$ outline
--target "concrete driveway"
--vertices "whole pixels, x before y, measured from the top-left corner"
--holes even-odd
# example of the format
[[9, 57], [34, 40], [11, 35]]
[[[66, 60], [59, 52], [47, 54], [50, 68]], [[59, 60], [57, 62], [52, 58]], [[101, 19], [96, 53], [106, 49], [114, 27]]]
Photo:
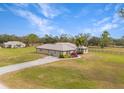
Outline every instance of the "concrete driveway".
[[0, 84], [0, 89], [8, 89], [8, 87], [7, 87], [2, 84]]
[[[11, 72], [23, 69], [31, 67], [40, 65], [50, 63], [57, 61], [61, 60], [60, 59], [56, 57], [50, 56], [49, 56], [36, 60], [27, 62], [16, 64], [11, 65], [2, 67], [0, 67], [0, 75], [1, 75]], [[0, 88], [7, 88], [7, 87], [1, 84], [0, 83]]]

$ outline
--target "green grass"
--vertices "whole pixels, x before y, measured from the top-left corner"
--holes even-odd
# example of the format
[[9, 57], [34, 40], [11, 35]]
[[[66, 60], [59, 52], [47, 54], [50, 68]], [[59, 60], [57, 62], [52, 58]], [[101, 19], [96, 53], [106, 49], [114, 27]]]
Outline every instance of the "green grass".
[[74, 88], [78, 89], [83, 88], [124, 88], [124, 55], [119, 55], [100, 53], [96, 53], [92, 52], [84, 55], [82, 55], [80, 59], [66, 60], [62, 61], [34, 67], [11, 73], [1, 76], [0, 79], [2, 82], [11, 88], [62, 88], [60, 89], [66, 88], [70, 88], [68, 89]]
[[124, 53], [124, 48], [115, 48], [107, 47], [103, 48], [97, 47], [91, 47], [88, 49], [92, 50], [96, 50], [109, 52], [119, 53], [122, 52]]
[[124, 55], [111, 54], [107, 53], [97, 52], [93, 54], [95, 54], [95, 55], [100, 57], [105, 60], [103, 61], [105, 62], [109, 62], [114, 63], [112, 62], [117, 63], [124, 63]]
[[17, 48], [13, 49], [7, 48], [1, 48], [0, 51], [0, 67], [3, 66], [9, 65], [13, 64], [20, 63], [33, 60], [43, 57], [43, 55], [39, 54], [37, 54], [35, 48], [33, 47], [29, 47], [25, 48]]

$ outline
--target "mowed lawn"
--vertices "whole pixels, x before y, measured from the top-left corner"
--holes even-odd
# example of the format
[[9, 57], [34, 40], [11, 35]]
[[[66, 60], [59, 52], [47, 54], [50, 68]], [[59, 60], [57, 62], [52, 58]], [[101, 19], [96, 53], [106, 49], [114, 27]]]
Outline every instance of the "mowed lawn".
[[91, 47], [88, 49], [93, 49], [97, 50], [106, 51], [119, 52], [124, 52], [124, 48], [114, 48], [106, 47], [102, 49], [99, 47]]
[[44, 65], [34, 67], [11, 73], [0, 76], [0, 79], [2, 82], [3, 83], [11, 88], [61, 88], [61, 89], [65, 88], [69, 89], [73, 88], [77, 89], [88, 88], [124, 88], [124, 55], [107, 54], [103, 53], [98, 53], [90, 52], [90, 53], [82, 55], [80, 59], [66, 60], [61, 61]]
[[14, 64], [20, 63], [33, 60], [43, 57], [45, 55], [39, 54], [36, 53], [36, 49], [33, 47], [28, 47], [26, 48], [16, 48], [12, 49], [8, 48], [0, 48], [0, 67], [9, 65]]

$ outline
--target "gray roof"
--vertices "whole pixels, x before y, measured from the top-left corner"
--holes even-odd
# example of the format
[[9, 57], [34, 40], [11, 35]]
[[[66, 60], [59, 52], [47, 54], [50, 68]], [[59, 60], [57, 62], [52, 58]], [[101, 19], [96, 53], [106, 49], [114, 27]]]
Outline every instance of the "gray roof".
[[76, 48], [77, 48], [75, 44], [69, 43], [57, 43], [55, 44], [46, 44], [36, 47], [38, 48], [52, 50], [63, 51], [76, 50]]

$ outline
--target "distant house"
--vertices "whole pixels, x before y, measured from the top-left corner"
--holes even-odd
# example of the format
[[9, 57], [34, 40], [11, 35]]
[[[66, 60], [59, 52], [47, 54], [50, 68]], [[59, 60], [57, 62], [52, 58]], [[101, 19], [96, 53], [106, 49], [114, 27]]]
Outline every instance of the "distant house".
[[3, 47], [8, 48], [22, 48], [26, 46], [27, 45], [19, 41], [7, 41], [9, 42], [4, 42], [3, 45]]
[[40, 46], [36, 47], [36, 51], [39, 53], [47, 54], [53, 56], [59, 56], [61, 54], [69, 54], [77, 52], [77, 46], [75, 44], [69, 43], [57, 43], [55, 44], [44, 44]]

